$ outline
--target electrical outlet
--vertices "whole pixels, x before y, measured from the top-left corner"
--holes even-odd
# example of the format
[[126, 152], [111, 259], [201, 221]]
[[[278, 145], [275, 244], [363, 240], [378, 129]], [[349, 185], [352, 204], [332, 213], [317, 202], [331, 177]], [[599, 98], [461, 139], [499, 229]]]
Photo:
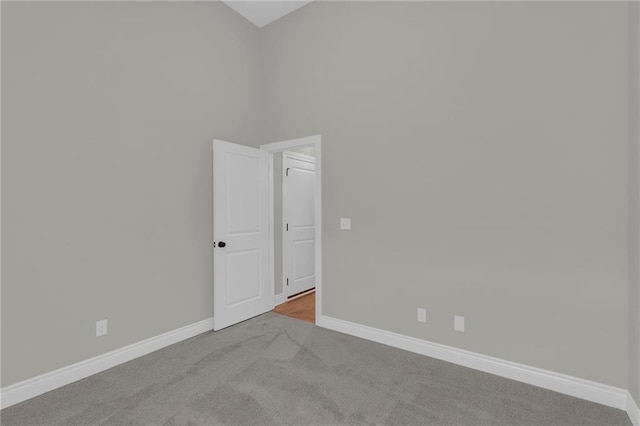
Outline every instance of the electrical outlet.
[[426, 323], [426, 309], [422, 308], [418, 308], [417, 311], [417, 321], [419, 322]]
[[465, 318], [462, 316], [456, 316], [458, 315], [454, 316], [454, 329], [455, 331], [464, 332], [465, 330]]
[[96, 336], [98, 337], [102, 336], [107, 335], [108, 331], [108, 321], [106, 320], [96, 321]]

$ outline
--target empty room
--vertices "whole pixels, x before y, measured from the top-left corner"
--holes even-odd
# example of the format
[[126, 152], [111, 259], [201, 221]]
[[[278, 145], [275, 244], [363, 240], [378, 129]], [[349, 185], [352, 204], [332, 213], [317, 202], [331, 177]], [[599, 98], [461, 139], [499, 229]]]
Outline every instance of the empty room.
[[640, 3], [633, 1], [0, 1], [1, 86], [1, 210], [0, 421], [3, 425], [344, 425], [640, 425]]

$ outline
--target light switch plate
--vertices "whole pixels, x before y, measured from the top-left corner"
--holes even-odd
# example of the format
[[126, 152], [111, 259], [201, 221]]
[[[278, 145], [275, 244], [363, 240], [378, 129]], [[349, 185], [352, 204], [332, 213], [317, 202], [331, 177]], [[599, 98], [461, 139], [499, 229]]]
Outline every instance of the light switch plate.
[[351, 230], [351, 218], [340, 218], [340, 229], [343, 230]]

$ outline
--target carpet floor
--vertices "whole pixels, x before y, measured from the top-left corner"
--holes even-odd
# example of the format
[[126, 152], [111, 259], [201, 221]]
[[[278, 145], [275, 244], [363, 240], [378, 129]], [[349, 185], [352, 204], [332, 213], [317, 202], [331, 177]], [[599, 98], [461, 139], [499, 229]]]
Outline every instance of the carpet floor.
[[214, 424], [299, 425], [375, 424], [406, 425], [631, 425], [625, 412], [496, 376], [320, 328], [308, 323], [272, 313], [268, 313], [219, 332], [208, 332], [1, 411], [1, 425], [210, 425]]

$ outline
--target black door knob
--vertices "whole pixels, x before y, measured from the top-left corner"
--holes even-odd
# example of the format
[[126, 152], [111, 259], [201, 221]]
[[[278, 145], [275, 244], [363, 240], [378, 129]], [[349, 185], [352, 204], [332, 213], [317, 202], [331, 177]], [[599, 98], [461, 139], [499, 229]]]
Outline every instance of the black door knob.
[[226, 246], [226, 243], [222, 241], [221, 240], [218, 244], [218, 247], [223, 248]]

